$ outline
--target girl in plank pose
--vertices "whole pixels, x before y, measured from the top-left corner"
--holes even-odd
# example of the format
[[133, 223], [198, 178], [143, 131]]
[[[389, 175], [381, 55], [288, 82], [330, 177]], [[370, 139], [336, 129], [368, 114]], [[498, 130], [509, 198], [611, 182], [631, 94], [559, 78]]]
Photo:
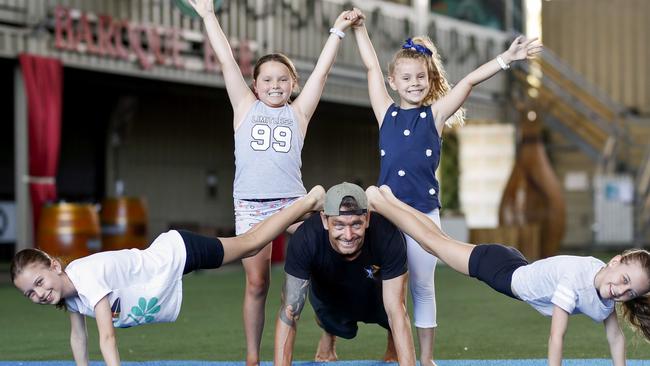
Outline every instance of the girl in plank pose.
[[550, 366], [561, 366], [563, 342], [570, 314], [584, 314], [598, 322], [603, 322], [614, 366], [624, 366], [626, 362], [624, 336], [619, 326], [615, 305], [620, 302], [625, 318], [650, 341], [650, 252], [639, 249], [628, 250], [614, 257], [607, 264], [595, 258], [563, 255], [550, 257], [530, 263], [514, 248], [496, 244], [474, 245], [457, 241], [444, 234], [427, 216], [396, 198], [388, 186], [370, 187], [366, 191], [370, 208], [387, 218], [422, 246], [424, 250], [438, 257], [456, 271], [484, 282], [495, 290], [508, 296], [526, 302], [542, 314], [552, 318], [548, 346], [548, 362]]
[[290, 225], [301, 219], [311, 211], [321, 211], [326, 191], [320, 186], [316, 186], [305, 196], [295, 201], [293, 205], [273, 215], [243, 235], [231, 238], [209, 238], [185, 231], [172, 230], [162, 234], [145, 250], [133, 249], [103, 252], [75, 260], [65, 267], [56, 259], [37, 249], [25, 249], [16, 254], [10, 268], [12, 282], [32, 302], [45, 305], [51, 305], [68, 310], [71, 324], [70, 342], [74, 359], [78, 366], [88, 365], [87, 338], [85, 316], [95, 317], [97, 324], [100, 348], [106, 365], [115, 366], [121, 364], [114, 327], [130, 327], [150, 323], [175, 321], [180, 311], [182, 299], [182, 276], [197, 269], [217, 268], [222, 265], [256, 253]]

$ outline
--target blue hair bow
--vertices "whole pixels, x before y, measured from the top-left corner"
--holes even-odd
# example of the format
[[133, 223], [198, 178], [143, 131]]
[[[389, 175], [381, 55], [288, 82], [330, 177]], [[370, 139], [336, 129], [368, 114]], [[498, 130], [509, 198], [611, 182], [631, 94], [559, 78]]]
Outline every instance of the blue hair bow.
[[413, 50], [421, 54], [427, 55], [428, 56], [432, 56], [432, 51], [426, 47], [422, 45], [413, 43], [412, 39], [410, 38], [405, 41], [406, 42], [402, 45], [402, 49], [408, 49]]

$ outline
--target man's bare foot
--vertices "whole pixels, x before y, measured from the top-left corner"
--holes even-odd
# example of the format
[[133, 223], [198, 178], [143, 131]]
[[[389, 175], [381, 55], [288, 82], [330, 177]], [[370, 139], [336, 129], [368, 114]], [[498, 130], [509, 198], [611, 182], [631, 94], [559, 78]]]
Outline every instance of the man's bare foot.
[[397, 362], [398, 360], [396, 351], [393, 338], [391, 333], [387, 331], [387, 341], [385, 354], [383, 360], [385, 362]]
[[259, 366], [259, 359], [255, 358], [256, 359], [248, 359], [248, 357], [247, 356], [246, 365], [247, 366]]
[[423, 365], [430, 366], [437, 366], [437, 364], [432, 360], [421, 360], [420, 363], [421, 366], [425, 366]]
[[338, 360], [338, 357], [335, 351], [332, 351], [328, 353], [322, 353], [318, 350], [315, 356], [315, 362], [333, 362]]
[[315, 362], [328, 362], [337, 361], [338, 359], [335, 348], [335, 343], [336, 337], [332, 335], [328, 334], [324, 332], [319, 342], [317, 351], [315, 357]]
[[397, 362], [398, 360], [395, 350], [394, 349], [392, 350], [386, 350], [386, 352], [383, 358], [383, 361], [386, 362]]

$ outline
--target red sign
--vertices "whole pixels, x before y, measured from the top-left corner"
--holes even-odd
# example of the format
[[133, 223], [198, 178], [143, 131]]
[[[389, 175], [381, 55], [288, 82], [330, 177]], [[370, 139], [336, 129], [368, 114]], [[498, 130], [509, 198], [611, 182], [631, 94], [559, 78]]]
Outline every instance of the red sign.
[[[108, 15], [97, 15], [61, 6], [57, 6], [54, 13], [55, 21], [55, 48], [59, 50], [89, 54], [105, 57], [122, 59], [128, 62], [138, 62], [143, 69], [148, 70], [155, 66], [170, 67], [180, 69], [195, 69], [202, 72], [220, 72], [221, 68], [209, 43], [207, 36], [203, 35], [201, 41], [197, 42], [194, 37], [187, 38], [181, 29], [173, 28], [167, 28], [155, 25], [143, 25], [123, 19], [115, 19]], [[252, 63], [254, 56], [249, 41], [243, 40], [236, 43], [233, 52], [238, 61], [243, 76], [252, 76]], [[191, 67], [191, 62], [187, 62], [189, 58], [200, 60], [199, 66]], [[190, 53], [195, 43], [200, 43], [198, 48], [199, 52]]]

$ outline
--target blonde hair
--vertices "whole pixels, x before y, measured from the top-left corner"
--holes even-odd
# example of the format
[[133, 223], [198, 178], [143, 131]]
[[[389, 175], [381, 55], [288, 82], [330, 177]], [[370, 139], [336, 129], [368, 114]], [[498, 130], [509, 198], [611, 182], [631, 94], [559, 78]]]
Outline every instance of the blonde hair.
[[[423, 102], [424, 105], [430, 105], [447, 94], [451, 89], [450, 85], [439, 54], [431, 39], [427, 36], [416, 36], [411, 39], [413, 44], [423, 46], [432, 52], [431, 56], [409, 48], [402, 48], [396, 52], [388, 66], [388, 74], [392, 76], [397, 62], [401, 59], [410, 59], [423, 60], [427, 68], [430, 88], [428, 93]], [[456, 124], [463, 126], [465, 119], [465, 112], [464, 108], [460, 108], [444, 122], [449, 126]]]
[[[650, 342], [650, 294], [645, 294], [625, 302], [621, 305], [624, 318], [628, 320], [632, 326], [646, 338]], [[622, 253], [620, 262], [626, 264], [637, 263], [641, 266], [650, 281], [650, 252], [642, 249], [631, 249]]]

